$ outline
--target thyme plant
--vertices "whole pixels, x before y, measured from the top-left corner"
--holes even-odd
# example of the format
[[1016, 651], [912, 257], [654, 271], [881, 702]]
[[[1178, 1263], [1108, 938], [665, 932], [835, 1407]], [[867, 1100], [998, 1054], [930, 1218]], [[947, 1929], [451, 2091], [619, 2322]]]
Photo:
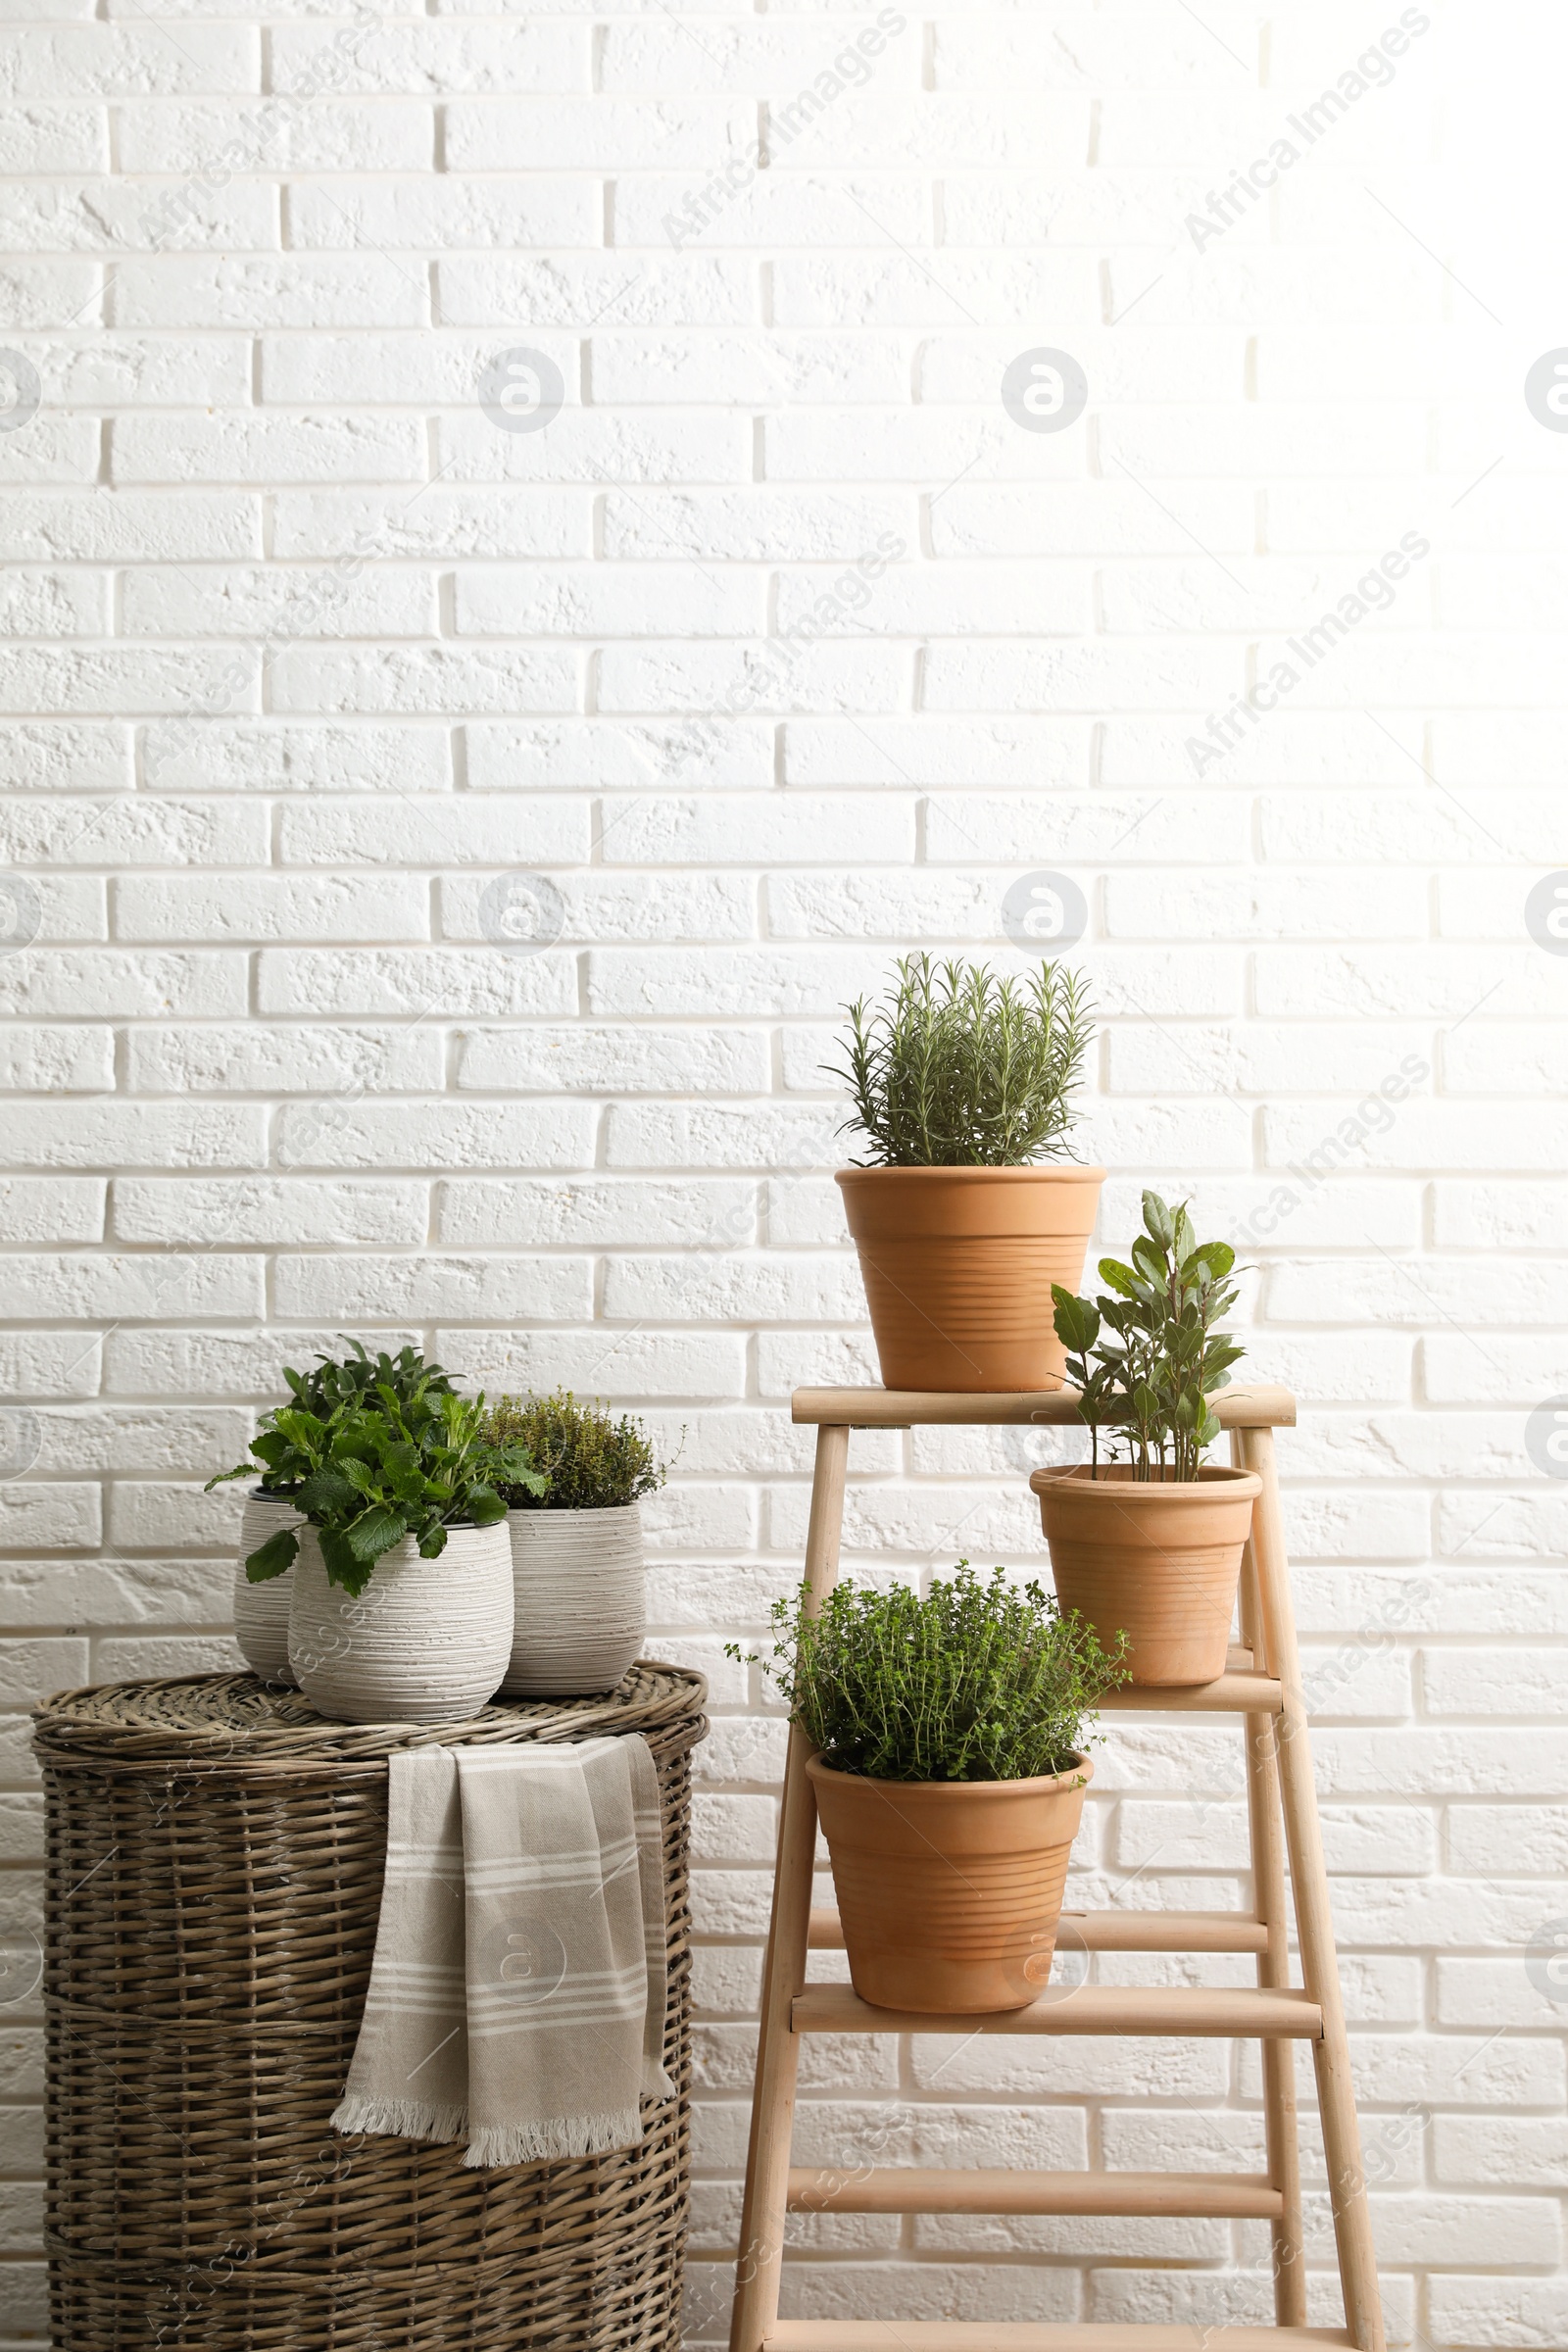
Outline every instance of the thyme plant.
[[1092, 1476], [1098, 1472], [1099, 1429], [1107, 1424], [1115, 1433], [1110, 1446], [1124, 1446], [1138, 1483], [1165, 1476], [1188, 1481], [1198, 1478], [1202, 1453], [1221, 1431], [1207, 1398], [1230, 1381], [1229, 1367], [1246, 1352], [1238, 1342], [1212, 1327], [1234, 1306], [1238, 1293], [1229, 1283], [1236, 1252], [1222, 1241], [1199, 1245], [1185, 1202], [1172, 1211], [1155, 1192], [1143, 1194], [1145, 1231], [1132, 1244], [1130, 1264], [1104, 1257], [1098, 1271], [1113, 1292], [1093, 1302], [1053, 1285], [1054, 1329], [1068, 1351], [1067, 1371], [1081, 1392], [1078, 1412], [1092, 1431]]
[[873, 1010], [862, 998], [847, 1007], [851, 1028], [846, 1063], [832, 1071], [851, 1086], [855, 1109], [845, 1128], [861, 1130], [870, 1148], [864, 1164], [894, 1166], [1017, 1166], [1065, 1152], [1072, 1099], [1093, 1031], [1083, 981], [1059, 963], [1046, 962], [1025, 981], [955, 960], [938, 965], [921, 954], [899, 960], [896, 979]]
[[534, 1489], [526, 1480], [499, 1486], [508, 1506], [516, 1508], [596, 1509], [625, 1506], [653, 1493], [664, 1483], [667, 1466], [658, 1461], [644, 1425], [626, 1414], [617, 1419], [592, 1403], [578, 1403], [570, 1391], [561, 1389], [549, 1396], [499, 1397], [484, 1419], [485, 1440], [498, 1450], [518, 1445], [546, 1475], [547, 1489]]
[[815, 1616], [808, 1614], [807, 1586], [773, 1605], [773, 1672], [793, 1718], [833, 1769], [880, 1780], [929, 1783], [1009, 1781], [1068, 1771], [1086, 1742], [1086, 1726], [1104, 1691], [1127, 1679], [1124, 1634], [1107, 1654], [1082, 1617], [1060, 1614], [1055, 1599], [1033, 1581], [1018, 1588], [999, 1568], [984, 1582], [961, 1560], [950, 1581], [935, 1581], [924, 1601], [903, 1585], [886, 1592], [840, 1584]]

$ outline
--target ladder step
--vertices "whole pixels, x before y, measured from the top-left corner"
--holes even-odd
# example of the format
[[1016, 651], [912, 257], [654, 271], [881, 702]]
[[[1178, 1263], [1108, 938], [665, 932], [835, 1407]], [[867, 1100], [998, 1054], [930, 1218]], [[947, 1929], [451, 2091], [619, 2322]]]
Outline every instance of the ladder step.
[[792, 2027], [795, 2032], [830, 2034], [907, 2033], [961, 2034], [974, 2033], [1083, 2035], [1121, 2034], [1198, 2037], [1322, 2038], [1322, 2011], [1304, 1992], [1292, 1989], [1144, 1987], [1085, 1984], [1015, 2010], [981, 2013], [935, 2014], [893, 2010], [861, 2001], [847, 1984], [808, 1985], [792, 2003]]
[[[1084, 1912], [1062, 1911], [1062, 1944], [1093, 1951], [1257, 1954], [1268, 1949], [1268, 1930], [1261, 1922], [1234, 1912], [1103, 1910]], [[810, 1911], [809, 1943], [811, 1949], [843, 1949], [843, 1933], [837, 1909], [817, 1906]]]
[[793, 2168], [789, 2175], [789, 2207], [791, 2211], [880, 2214], [927, 2214], [1160, 2216], [1279, 2219], [1284, 2213], [1284, 2196], [1261, 2176], [1216, 2173], [1034, 2172], [1000, 2169], [885, 2168]]
[[1355, 2339], [1348, 2329], [1299, 2327], [1204, 2328], [1185, 2325], [992, 2323], [839, 2321], [777, 2321], [762, 2338], [762, 2352], [1354, 2352]]
[[1129, 1687], [1103, 1692], [1096, 1702], [1101, 1711], [1174, 1712], [1204, 1711], [1275, 1714], [1282, 1711], [1282, 1685], [1277, 1678], [1250, 1670], [1229, 1670], [1208, 1684], [1151, 1687]]

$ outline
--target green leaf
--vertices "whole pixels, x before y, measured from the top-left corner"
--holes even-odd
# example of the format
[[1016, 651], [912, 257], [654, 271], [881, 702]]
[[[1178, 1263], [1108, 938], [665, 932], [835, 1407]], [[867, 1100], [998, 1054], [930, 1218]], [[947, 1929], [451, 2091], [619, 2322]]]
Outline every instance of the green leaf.
[[1215, 1279], [1221, 1280], [1230, 1273], [1236, 1262], [1236, 1253], [1230, 1246], [1222, 1242], [1214, 1242], [1198, 1246], [1191, 1255], [1206, 1264]]
[[487, 1526], [505, 1518], [508, 1507], [502, 1497], [486, 1486], [480, 1485], [470, 1489], [468, 1500], [468, 1515], [476, 1526]]
[[1136, 1298], [1140, 1288], [1131, 1268], [1117, 1260], [1106, 1257], [1099, 1262], [1099, 1275], [1111, 1289], [1127, 1298]]
[[1100, 1317], [1091, 1301], [1073, 1295], [1061, 1285], [1052, 1284], [1054, 1333], [1065, 1347], [1083, 1355], [1094, 1346], [1099, 1333]]
[[1154, 1191], [1146, 1189], [1142, 1197], [1144, 1220], [1149, 1234], [1161, 1250], [1169, 1253], [1174, 1243], [1174, 1232], [1171, 1214], [1165, 1202]]
[[362, 1499], [360, 1489], [334, 1464], [316, 1471], [301, 1484], [295, 1498], [297, 1506], [312, 1521], [324, 1520], [357, 1509]]
[[329, 1583], [357, 1595], [363, 1592], [370, 1577], [374, 1561], [359, 1559], [341, 1532], [323, 1527], [318, 1532], [318, 1543]]
[[408, 1514], [384, 1504], [375, 1504], [349, 1522], [343, 1532], [346, 1543], [356, 1560], [373, 1564], [382, 1554], [404, 1539], [409, 1531]]
[[272, 1416], [273, 1425], [292, 1445], [308, 1451], [318, 1450], [324, 1446], [327, 1427], [313, 1413], [301, 1407], [279, 1407]]
[[246, 1581], [253, 1583], [266, 1582], [284, 1574], [293, 1563], [297, 1554], [298, 1544], [296, 1533], [291, 1529], [283, 1528], [274, 1531], [262, 1545], [245, 1558]]

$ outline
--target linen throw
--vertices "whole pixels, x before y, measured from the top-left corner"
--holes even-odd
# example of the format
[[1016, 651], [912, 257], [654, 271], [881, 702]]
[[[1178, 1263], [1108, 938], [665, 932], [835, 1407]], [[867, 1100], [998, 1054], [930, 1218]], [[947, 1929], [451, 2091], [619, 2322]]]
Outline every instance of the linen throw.
[[386, 1874], [366, 2009], [343, 2099], [331, 2120], [337, 2131], [466, 2143], [466, 2166], [505, 2166], [611, 2152], [641, 2140], [639, 2095], [672, 2095], [662, 2058], [666, 1987], [662, 1818], [656, 1769], [644, 1739], [632, 1736], [568, 1745], [425, 1746], [395, 1751], [389, 1760], [389, 1819]]

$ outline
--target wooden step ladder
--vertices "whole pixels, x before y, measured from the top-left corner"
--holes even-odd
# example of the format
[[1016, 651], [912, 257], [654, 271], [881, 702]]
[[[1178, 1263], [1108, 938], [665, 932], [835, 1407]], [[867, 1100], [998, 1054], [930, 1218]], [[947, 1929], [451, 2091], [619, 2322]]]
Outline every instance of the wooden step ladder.
[[[808, 1949], [843, 1946], [837, 1912], [810, 1908], [817, 1823], [803, 1734], [790, 1732], [764, 1984], [730, 2352], [1275, 2352], [1282, 2346], [1386, 2351], [1313, 1780], [1273, 1447], [1273, 1428], [1295, 1425], [1295, 1399], [1285, 1389], [1231, 1388], [1212, 1399], [1237, 1462], [1262, 1480], [1241, 1580], [1241, 1639], [1221, 1678], [1201, 1687], [1121, 1690], [1102, 1701], [1103, 1709], [1236, 1714], [1244, 1719], [1254, 1907], [1250, 1913], [1113, 1911], [1063, 1914], [1064, 1938], [1093, 1950], [1252, 1953], [1256, 1989], [1156, 1988], [1086, 1984], [1016, 2010], [979, 2017], [912, 2014], [864, 2004], [846, 1984], [806, 1984]], [[1024, 2172], [855, 2167], [842, 2173], [791, 2166], [791, 2136], [803, 2034], [989, 2034], [1251, 2036], [1261, 2040], [1267, 2154], [1266, 2175]], [[1271, 2223], [1276, 2321], [1274, 2328], [779, 2320], [778, 2309], [786, 2212], [1257, 2217]], [[818, 1604], [837, 1580], [850, 1429], [1078, 1424], [1073, 1392], [976, 1395], [851, 1389], [797, 1391], [792, 1419], [818, 1429], [806, 1556], [807, 1579]], [[1307, 2328], [1293, 2042], [1312, 2046], [1346, 2319], [1344, 2328]], [[1290, 1984], [1285, 1871], [1288, 1850], [1303, 1985]]]

